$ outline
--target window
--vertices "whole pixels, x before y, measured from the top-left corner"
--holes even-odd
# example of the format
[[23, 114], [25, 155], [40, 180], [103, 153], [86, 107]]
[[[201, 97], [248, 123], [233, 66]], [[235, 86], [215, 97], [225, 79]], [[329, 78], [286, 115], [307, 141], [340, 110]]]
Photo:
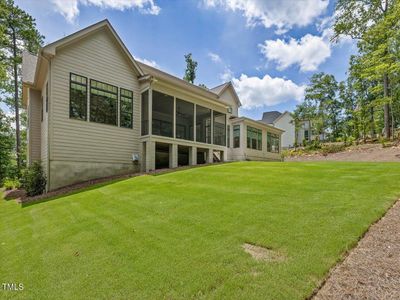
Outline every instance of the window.
[[90, 82], [90, 121], [98, 123], [113, 125], [117, 125], [117, 110], [118, 88], [114, 86], [91, 79]]
[[234, 125], [233, 128], [233, 148], [240, 148], [240, 125]]
[[49, 100], [48, 91], [48, 81], [46, 84], [46, 112], [48, 112], [48, 104]]
[[258, 150], [262, 150], [262, 130], [248, 126], [247, 127], [247, 148]]
[[169, 137], [173, 137], [173, 121], [174, 99], [172, 96], [159, 92], [153, 90], [152, 93], [152, 134], [157, 135]]
[[230, 148], [230, 125], [227, 125], [227, 147]]
[[211, 143], [211, 109], [206, 108], [198, 105], [196, 105], [196, 141], [199, 142], [207, 143]]
[[194, 104], [180, 99], [176, 99], [176, 138], [188, 140], [193, 140], [194, 136]]
[[219, 145], [225, 146], [226, 144], [226, 115], [222, 113], [215, 111], [213, 111], [213, 126], [214, 136], [213, 134], [214, 140], [214, 144]]
[[121, 88], [120, 89], [120, 127], [131, 128], [133, 127], [133, 93], [132, 91]]
[[305, 130], [304, 133], [304, 139], [308, 141], [309, 139], [309, 130]]
[[279, 153], [280, 149], [280, 137], [279, 135], [268, 132], [267, 135], [267, 151], [270, 152], [275, 153]]
[[85, 77], [70, 73], [70, 107], [69, 112], [70, 118], [81, 120], [87, 120], [87, 78]]
[[149, 121], [148, 123], [149, 111], [148, 103], [149, 95], [149, 91], [147, 90], [141, 94], [141, 135], [148, 135], [149, 133]]

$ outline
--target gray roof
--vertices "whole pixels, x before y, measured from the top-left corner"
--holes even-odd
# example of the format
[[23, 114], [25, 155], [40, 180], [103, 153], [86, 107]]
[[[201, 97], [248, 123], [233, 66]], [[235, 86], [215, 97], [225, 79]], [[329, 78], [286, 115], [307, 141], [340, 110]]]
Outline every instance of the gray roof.
[[283, 114], [278, 111], [271, 111], [267, 112], [264, 112], [263, 115], [261, 122], [263, 122], [267, 124], [273, 124], [276, 119], [282, 115]]

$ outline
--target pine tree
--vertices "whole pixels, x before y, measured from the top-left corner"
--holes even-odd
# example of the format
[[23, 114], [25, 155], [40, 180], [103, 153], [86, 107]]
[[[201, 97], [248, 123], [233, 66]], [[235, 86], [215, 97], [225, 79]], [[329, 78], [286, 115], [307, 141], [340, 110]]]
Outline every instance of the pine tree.
[[6, 71], [0, 85], [0, 89], [3, 96], [1, 100], [7, 104], [15, 114], [16, 144], [17, 164], [18, 172], [20, 171], [22, 159], [21, 154], [20, 112], [21, 79], [20, 81], [22, 56], [23, 51], [28, 51], [36, 54], [43, 41], [43, 36], [37, 31], [35, 21], [31, 16], [14, 4], [14, 0], [0, 0], [0, 45], [1, 69]]

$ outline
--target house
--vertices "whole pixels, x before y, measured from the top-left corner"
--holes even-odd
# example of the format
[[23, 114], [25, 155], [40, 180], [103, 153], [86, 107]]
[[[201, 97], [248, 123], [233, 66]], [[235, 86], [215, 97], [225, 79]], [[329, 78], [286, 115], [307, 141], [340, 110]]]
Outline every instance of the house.
[[40, 159], [47, 177], [47, 191], [74, 183], [95, 178], [142, 171], [146, 172], [161, 168], [172, 168], [183, 165], [192, 165], [215, 162], [252, 159], [257, 160], [279, 160], [282, 130], [264, 123], [239, 116], [240, 100], [231, 82], [211, 89], [202, 88], [135, 60], [109, 22], [104, 20], [43, 47], [37, 57], [24, 52], [23, 59], [23, 103], [28, 115], [28, 164]]
[[278, 111], [269, 111], [263, 113], [262, 122], [284, 130], [281, 139], [281, 145], [283, 149], [293, 148], [296, 145], [301, 145], [305, 141], [309, 141], [314, 138], [311, 134], [311, 125], [310, 121], [306, 120], [300, 122], [299, 126], [296, 128], [294, 120], [290, 113], [286, 111], [282, 113]]

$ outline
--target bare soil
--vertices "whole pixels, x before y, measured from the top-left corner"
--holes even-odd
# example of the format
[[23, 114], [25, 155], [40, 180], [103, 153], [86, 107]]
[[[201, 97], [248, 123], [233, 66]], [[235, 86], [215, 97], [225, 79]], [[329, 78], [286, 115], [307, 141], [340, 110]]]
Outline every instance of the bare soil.
[[349, 147], [345, 151], [331, 154], [325, 156], [319, 153], [315, 154], [304, 155], [285, 158], [285, 161], [354, 161], [377, 162], [400, 162], [400, 145], [390, 146], [392, 147], [383, 148], [381, 144], [363, 144]]
[[284, 261], [284, 256], [274, 250], [259, 246], [248, 243], [243, 243], [242, 247], [246, 253], [250, 254], [254, 259], [259, 261], [274, 262]]
[[400, 299], [400, 199], [386, 214], [380, 221], [371, 226], [369, 230], [364, 237], [360, 240], [358, 244], [340, 264], [331, 270], [330, 275], [321, 288], [312, 299], [396, 299]]

